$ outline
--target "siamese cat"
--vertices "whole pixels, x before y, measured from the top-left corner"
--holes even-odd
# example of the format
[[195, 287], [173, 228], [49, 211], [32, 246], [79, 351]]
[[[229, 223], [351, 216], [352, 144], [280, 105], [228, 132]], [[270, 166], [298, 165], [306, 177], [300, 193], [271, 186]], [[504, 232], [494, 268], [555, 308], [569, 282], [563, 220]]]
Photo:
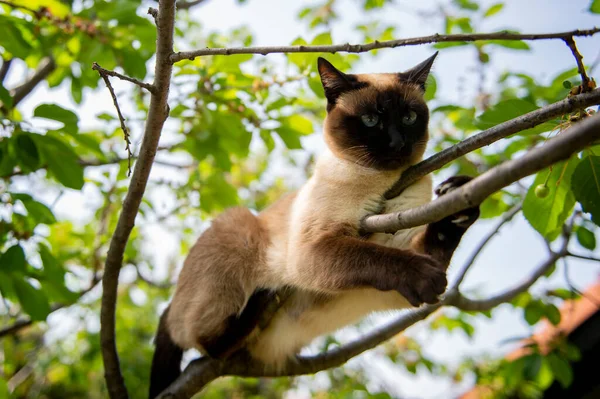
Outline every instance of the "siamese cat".
[[[429, 176], [420, 179], [393, 200], [384, 201], [383, 195], [408, 167], [422, 160], [428, 138], [429, 111], [424, 100], [425, 84], [436, 54], [403, 73], [344, 74], [323, 58], [318, 58], [318, 69], [327, 101], [327, 116], [324, 123], [324, 137], [328, 150], [318, 158], [313, 175], [301, 189], [284, 197], [256, 216], [245, 208], [232, 208], [216, 218], [191, 249], [180, 274], [172, 302], [161, 317], [152, 369], [150, 398], [156, 396], [180, 374], [182, 350], [194, 347], [206, 356], [222, 358], [241, 348], [269, 367], [279, 367], [314, 339], [356, 322], [371, 312], [406, 308], [435, 303], [447, 287], [446, 269], [463, 234], [479, 215], [479, 208], [469, 209], [434, 223], [389, 234], [379, 233], [366, 236], [360, 234], [360, 221], [369, 214], [397, 212], [428, 203], [432, 198], [432, 184]], [[294, 292], [283, 304], [265, 329], [255, 328], [264, 304], [273, 292], [290, 286]], [[441, 195], [469, 181], [470, 177], [458, 176], [443, 182], [435, 193]]]

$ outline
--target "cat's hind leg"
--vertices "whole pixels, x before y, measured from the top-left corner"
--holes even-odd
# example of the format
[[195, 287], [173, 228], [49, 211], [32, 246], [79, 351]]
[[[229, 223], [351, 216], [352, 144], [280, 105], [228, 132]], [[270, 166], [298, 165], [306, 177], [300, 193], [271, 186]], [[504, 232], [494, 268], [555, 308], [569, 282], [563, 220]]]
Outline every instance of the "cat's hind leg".
[[[181, 271], [176, 291], [168, 315], [168, 323], [169, 332], [175, 343], [184, 348], [195, 348], [212, 357], [224, 357], [242, 345], [245, 339], [253, 330], [257, 322], [255, 314], [260, 312], [261, 300], [269, 293], [263, 293], [253, 296], [257, 288], [256, 277], [268, 238], [258, 219], [245, 208], [234, 208], [224, 213], [213, 221], [211, 227], [204, 232], [190, 252]], [[252, 305], [248, 312], [243, 311], [248, 305]]]

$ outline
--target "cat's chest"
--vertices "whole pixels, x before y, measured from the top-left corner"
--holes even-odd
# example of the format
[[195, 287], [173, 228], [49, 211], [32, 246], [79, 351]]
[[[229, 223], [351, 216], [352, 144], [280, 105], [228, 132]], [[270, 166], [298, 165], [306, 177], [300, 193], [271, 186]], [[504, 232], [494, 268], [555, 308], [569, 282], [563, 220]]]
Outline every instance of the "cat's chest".
[[[399, 196], [390, 200], [385, 201], [383, 205], [384, 208], [383, 213], [392, 213], [404, 211], [429, 203], [431, 201], [432, 185], [430, 177], [428, 175], [409, 187]], [[409, 248], [411, 241], [415, 235], [423, 230], [426, 226], [420, 226], [410, 229], [399, 230], [395, 234], [375, 233], [369, 239], [370, 242], [374, 242], [381, 245], [402, 249]]]

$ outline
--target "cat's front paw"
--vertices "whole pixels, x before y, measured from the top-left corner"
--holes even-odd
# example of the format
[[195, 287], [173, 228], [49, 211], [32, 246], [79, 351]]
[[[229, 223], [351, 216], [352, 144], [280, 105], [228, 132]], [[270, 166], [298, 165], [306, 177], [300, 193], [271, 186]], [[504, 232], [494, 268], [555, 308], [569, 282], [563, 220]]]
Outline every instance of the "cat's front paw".
[[397, 290], [412, 305], [416, 307], [424, 303], [433, 304], [439, 301], [439, 296], [444, 293], [447, 285], [447, 278], [444, 269], [437, 260], [428, 255], [416, 254], [409, 264], [405, 265], [400, 284]]
[[[479, 218], [480, 214], [479, 206], [470, 208], [458, 212], [442, 220], [444, 221], [458, 227], [466, 230], [469, 227]], [[463, 175], [455, 176], [449, 178], [436, 187], [435, 192], [436, 196], [442, 196], [458, 188], [472, 180], [472, 177]]]

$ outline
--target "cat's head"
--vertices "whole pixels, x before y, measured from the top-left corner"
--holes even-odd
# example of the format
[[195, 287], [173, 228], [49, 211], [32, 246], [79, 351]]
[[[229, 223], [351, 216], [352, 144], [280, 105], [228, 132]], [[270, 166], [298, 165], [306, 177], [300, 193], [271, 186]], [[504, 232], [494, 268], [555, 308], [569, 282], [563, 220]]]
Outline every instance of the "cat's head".
[[394, 170], [414, 164], [422, 158], [428, 139], [429, 112], [423, 97], [425, 90], [425, 83], [437, 52], [433, 56], [405, 72], [395, 73], [353, 74], [344, 74], [323, 58], [318, 58], [318, 68], [327, 101], [327, 114], [324, 131], [326, 143], [336, 156], [367, 167], [382, 170]]

